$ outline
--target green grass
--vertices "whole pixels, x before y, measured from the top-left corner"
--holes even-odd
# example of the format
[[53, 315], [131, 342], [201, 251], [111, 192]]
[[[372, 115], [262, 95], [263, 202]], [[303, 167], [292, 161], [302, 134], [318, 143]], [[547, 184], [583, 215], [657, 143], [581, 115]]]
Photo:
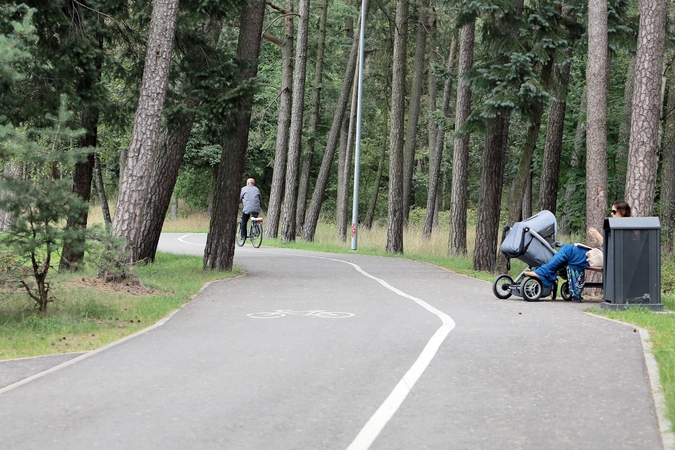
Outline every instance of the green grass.
[[20, 291], [6, 295], [0, 305], [0, 359], [5, 359], [90, 350], [95, 349], [149, 326], [185, 304], [206, 282], [240, 275], [240, 271], [236, 270], [230, 273], [202, 271], [202, 258], [159, 253], [155, 265], [136, 265], [134, 272], [149, 291], [137, 285], [115, 285], [120, 290], [111, 290], [112, 284], [93, 283], [93, 272], [73, 274], [58, 274], [51, 281], [56, 300], [49, 305], [45, 315], [34, 310], [34, 301]]

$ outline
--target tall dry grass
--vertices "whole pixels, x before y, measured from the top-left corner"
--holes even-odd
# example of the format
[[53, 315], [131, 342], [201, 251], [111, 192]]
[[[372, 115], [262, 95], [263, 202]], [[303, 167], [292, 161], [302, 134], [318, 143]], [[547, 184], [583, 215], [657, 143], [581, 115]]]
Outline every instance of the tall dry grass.
[[[208, 232], [210, 218], [204, 211], [194, 211], [187, 205], [180, 200], [176, 220], [166, 217], [163, 227], [163, 232], [181, 232], [204, 233]], [[89, 210], [88, 223], [89, 226], [104, 226], [104, 222], [102, 210], [100, 204], [96, 203], [91, 205]], [[109, 200], [110, 213], [114, 215], [115, 206], [116, 202], [114, 198]]]

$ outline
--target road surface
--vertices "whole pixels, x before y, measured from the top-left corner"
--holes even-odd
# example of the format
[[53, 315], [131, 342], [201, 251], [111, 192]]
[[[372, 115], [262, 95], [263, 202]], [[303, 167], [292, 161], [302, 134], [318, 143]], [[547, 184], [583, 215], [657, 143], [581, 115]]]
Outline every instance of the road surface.
[[[528, 303], [518, 299], [498, 300], [492, 295], [490, 283], [455, 274], [432, 265], [403, 259], [309, 252], [266, 247], [255, 249], [249, 243], [237, 250], [235, 261], [248, 275], [208, 285], [199, 296], [162, 324], [100, 351], [62, 356], [0, 362], [0, 448], [5, 449], [610, 449], [664, 449], [638, 329], [583, 313], [591, 304], [554, 301]], [[202, 255], [206, 235], [163, 234], [159, 250]]]

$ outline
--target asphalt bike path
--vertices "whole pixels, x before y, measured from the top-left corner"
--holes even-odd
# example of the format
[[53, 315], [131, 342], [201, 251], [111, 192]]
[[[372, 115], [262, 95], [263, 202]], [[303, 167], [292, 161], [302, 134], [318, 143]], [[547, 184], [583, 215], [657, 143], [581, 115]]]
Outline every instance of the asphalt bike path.
[[[663, 445], [639, 334], [634, 328], [583, 313], [591, 305], [552, 300], [528, 304], [520, 299], [497, 300], [492, 294], [490, 284], [423, 263], [396, 258], [367, 257], [356, 254], [330, 254], [265, 247], [256, 250], [248, 243], [236, 251], [235, 261], [248, 275], [208, 285], [194, 300], [159, 326], [96, 353], [59, 356], [51, 372], [0, 389], [0, 448], [43, 449], [135, 448], [302, 449], [573, 449], [663, 449]], [[202, 256], [206, 235], [163, 234], [159, 250]], [[47, 357], [0, 363], [0, 383], [37, 373], [50, 363]]]

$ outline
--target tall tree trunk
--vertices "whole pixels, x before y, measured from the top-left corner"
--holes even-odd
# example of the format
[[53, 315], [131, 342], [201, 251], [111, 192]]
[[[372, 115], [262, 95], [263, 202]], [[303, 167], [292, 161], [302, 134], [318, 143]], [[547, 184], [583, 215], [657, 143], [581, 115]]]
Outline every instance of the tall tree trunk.
[[665, 124], [662, 161], [662, 167], [660, 193], [660, 215], [662, 226], [661, 236], [667, 252], [672, 252], [675, 248], [675, 133], [675, 73], [672, 62], [671, 65], [670, 84], [668, 95], [666, 120]]
[[452, 184], [450, 222], [449, 255], [467, 255], [467, 203], [469, 152], [469, 134], [457, 134], [471, 113], [471, 89], [466, 79], [467, 73], [473, 66], [474, 43], [475, 37], [475, 21], [462, 27], [460, 37], [460, 52], [458, 72], [459, 76], [457, 91], [454, 146], [453, 155]]
[[295, 64], [293, 80], [293, 94], [288, 158], [286, 172], [284, 203], [284, 209], [281, 240], [286, 243], [295, 241], [296, 230], [297, 197], [299, 181], [299, 163], [302, 145], [302, 136], [307, 56], [310, 0], [300, 0], [299, 11], [299, 20], [295, 56]]
[[[154, 150], [156, 163], [151, 176], [142, 235], [144, 238], [140, 244], [139, 260], [154, 261], [162, 229], [183, 158], [183, 154], [189, 140], [196, 115], [195, 109], [199, 104], [199, 100], [196, 96], [183, 100], [183, 112], [177, 117], [170, 119], [159, 140], [157, 148]], [[222, 31], [223, 23], [220, 18], [213, 16], [209, 20], [206, 30], [208, 38], [208, 46], [212, 49], [216, 48]], [[196, 63], [199, 70], [208, 67], [209, 62], [204, 53], [200, 53], [204, 57]]]
[[344, 154], [341, 158], [341, 162], [338, 175], [338, 190], [337, 201], [336, 222], [338, 233], [338, 237], [342, 242], [346, 242], [348, 224], [351, 218], [348, 213], [349, 207], [349, 190], [351, 179], [352, 158], [354, 146], [357, 110], [357, 100], [358, 88], [357, 84], [358, 76], [358, 65], [354, 77], [354, 82], [350, 114], [348, 125], [346, 145], [344, 147]]
[[557, 78], [557, 95], [552, 101], [549, 109], [541, 178], [540, 180], [539, 205], [539, 210], [548, 210], [555, 214], [557, 209], [557, 197], [559, 185], [559, 178], [560, 164], [566, 107], [566, 101], [572, 62], [566, 62], [560, 69]]
[[308, 133], [307, 146], [303, 160], [298, 193], [298, 206], [296, 218], [296, 224], [297, 228], [301, 233], [304, 226], [305, 217], [309, 188], [310, 173], [313, 161], [316, 143], [316, 137], [320, 115], [321, 95], [323, 79], [323, 72], [326, 32], [328, 1], [322, 0], [322, 8], [319, 25], [319, 34], [317, 44], [315, 74], [312, 96], [312, 108]]
[[376, 175], [373, 188], [373, 192], [371, 197], [366, 215], [362, 226], [366, 229], [372, 228], [372, 223], [373, 221], [381, 184], [382, 177], [384, 170], [384, 165], [385, 161], [387, 144], [386, 139], [387, 134], [386, 133], [387, 123], [385, 119], [384, 124], [385, 132], [383, 135], [383, 144], [381, 147], [381, 151]]
[[[363, 226], [367, 229], [372, 228], [375, 213], [380, 189], [385, 168], [385, 159], [387, 154], [389, 131], [389, 119], [387, 116], [387, 111], [391, 111], [389, 107], [383, 107], [382, 128], [381, 139], [382, 137], [380, 157], [378, 164], [378, 170], [376, 176], [373, 194], [372, 194], [365, 220]], [[384, 79], [390, 80], [392, 78], [388, 76]]]
[[173, 192], [170, 201], [170, 220], [172, 221], [176, 221], [177, 219], [178, 203], [178, 199], [175, 193], [176, 192]]
[[412, 187], [414, 160], [416, 148], [418, 125], [420, 110], [420, 103], [423, 87], [427, 33], [426, 29], [429, 4], [429, 0], [423, 0], [418, 10], [419, 19], [418, 17], [412, 80], [409, 103], [407, 128], [405, 141], [403, 179], [403, 209], [404, 224], [407, 225], [411, 203], [413, 201], [412, 192]]
[[[339, 98], [336, 105], [332, 125], [328, 137], [324, 154], [305, 222], [302, 232], [302, 239], [308, 241], [313, 241], [320, 212], [324, 194], [332, 166], [345, 112], [352, 87], [353, 79], [353, 75], [356, 65], [358, 53], [360, 31], [354, 34], [354, 35], [341, 90]], [[366, 0], [366, 18], [370, 2]], [[357, 24], [357, 30], [361, 26]]]
[[183, 152], [188, 143], [196, 114], [193, 109], [199, 102], [195, 99], [188, 99], [184, 105], [189, 112], [181, 115], [168, 123], [166, 128], [162, 133], [156, 149], [157, 159], [152, 172], [147, 201], [145, 218], [143, 224], [143, 239], [139, 246], [139, 260], [154, 261], [165, 217], [170, 204], [171, 198], [178, 176], [183, 157]]
[[667, 4], [665, 0], [640, 0], [640, 23], [637, 48], [635, 81], [629, 150], [628, 169], [626, 183], [626, 199], [631, 206], [633, 214], [637, 216], [652, 216], [654, 209], [654, 201], [658, 159], [658, 142], [660, 117], [662, 104], [661, 95], [663, 58], [666, 29], [666, 18]]
[[[86, 132], [79, 142], [80, 148], [90, 148], [90, 152], [85, 161], [76, 163], [73, 175], [73, 192], [78, 196], [88, 205], [90, 200], [94, 166], [95, 147], [97, 146], [97, 137], [99, 114], [99, 107], [90, 101], [82, 104], [81, 123]], [[78, 91], [80, 95], [88, 96], [97, 89], [100, 83], [103, 60], [103, 38], [100, 33], [96, 33], [91, 46], [96, 48], [93, 66], [93, 75], [83, 76], [78, 84]], [[84, 233], [76, 233], [77, 239], [73, 241], [66, 241], [62, 250], [59, 268], [61, 270], [77, 270], [84, 259], [86, 239]], [[65, 228], [70, 229], [78, 228], [82, 231], [86, 230], [88, 219], [88, 207], [76, 218], [69, 217]], [[85, 26], [77, 19], [77, 26]]]
[[150, 173], [153, 163], [153, 151], [159, 138], [161, 121], [168, 82], [174, 37], [175, 22], [178, 10], [178, 0], [154, 0], [145, 64], [137, 110], [123, 178], [120, 183], [119, 194], [113, 226], [114, 234], [126, 239], [126, 246], [131, 264], [138, 261], [140, 243], [143, 239], [142, 232]]
[[110, 212], [101, 169], [100, 158], [98, 152], [94, 152], [94, 178], [98, 196], [101, 204], [103, 218], [106, 229], [110, 230], [112, 227], [112, 218]]
[[[524, 196], [532, 168], [532, 161], [535, 150], [544, 109], [543, 104], [538, 104], [533, 107], [533, 111], [530, 118], [525, 145], [522, 152], [519, 166], [515, 181], [512, 203], [510, 204], [507, 224], [512, 225], [521, 219]], [[549, 59], [542, 69], [542, 72], [540, 77], [542, 86], [546, 89], [548, 87], [553, 67], [553, 52], [550, 52]], [[504, 257], [502, 269], [506, 270], [506, 260]]]
[[527, 218], [532, 216], [532, 170], [530, 170], [526, 182], [526, 188], [523, 197], [521, 212], [521, 217]]
[[617, 199], [623, 199], [625, 196], [625, 189], [629, 146], [631, 126], [632, 107], [635, 79], [635, 54], [631, 54], [626, 77], [626, 82], [624, 90], [624, 108], [622, 120], [619, 130], [619, 134], [615, 158], [616, 176], [616, 195]]
[[[87, 155], [87, 160], [76, 163], [73, 175], [73, 192], [78, 196], [87, 204], [89, 203], [94, 169], [94, 153], [93, 151]], [[85, 246], [85, 236], [81, 234], [81, 237], [74, 241], [67, 241], [63, 247], [59, 266], [59, 270], [78, 270], [84, 258]], [[86, 135], [80, 140], [79, 146], [83, 148], [95, 148], [97, 144], [98, 110], [85, 107], [82, 113], [82, 122], [83, 126], [86, 131]], [[68, 217], [66, 228], [76, 228], [86, 229], [88, 220], [88, 208], [85, 208], [77, 218]]]
[[278, 116], [274, 166], [264, 233], [266, 238], [277, 238], [279, 225], [286, 173], [286, 166], [288, 154], [289, 135], [291, 119], [293, 71], [293, 0], [287, 0], [284, 13], [285, 31], [285, 36], [281, 46], [282, 67], [281, 71], [282, 75], [279, 111]]
[[[9, 178], [22, 179], [23, 175], [22, 164], [18, 161], [11, 161], [4, 161], [0, 167], [0, 176], [5, 176]], [[0, 210], [0, 232], [8, 232], [13, 222], [14, 216], [12, 212]], [[0, 198], [10, 194], [9, 191], [0, 191]]]
[[[586, 117], [587, 105], [587, 89], [583, 88], [575, 136], [574, 147], [570, 160], [571, 174], [576, 174], [580, 166], [584, 163], [583, 159], [586, 147], [586, 127], [583, 118]], [[560, 230], [562, 234], [570, 235], [571, 230], [574, 200], [574, 195], [577, 189], [577, 185], [573, 179], [571, 183], [569, 178], [565, 190], [562, 219], [560, 223]]]
[[588, 56], [586, 78], [587, 90], [587, 149], [586, 172], [587, 176], [586, 209], [586, 215], [587, 225], [600, 229], [605, 218], [608, 201], [607, 184], [607, 114], [608, 82], [607, 78], [608, 68], [608, 42], [607, 3], [589, 0], [588, 13]]
[[[224, 143], [219, 171], [216, 180], [216, 190], [205, 250], [203, 268], [207, 270], [219, 270], [232, 271], [240, 190], [244, 172], [244, 166], [253, 101], [253, 91], [248, 91], [239, 98], [237, 108], [238, 114], [228, 120], [227, 129], [231, 131]], [[241, 15], [237, 54], [238, 58], [246, 65], [239, 77], [240, 84], [252, 79], [257, 75], [260, 47], [266, 4], [264, 0], [250, 0], [243, 9]]]
[[405, 97], [407, 45], [409, 0], [397, 0], [393, 57], [391, 109], [390, 148], [388, 214], [387, 240], [385, 249], [387, 253], [403, 253], [403, 154], [405, 119]]
[[503, 178], [510, 118], [507, 114], [500, 114], [489, 123], [486, 131], [484, 148], [482, 160], [481, 181], [476, 229], [476, 237], [473, 258], [473, 270], [494, 272], [495, 268], [502, 194]]
[[[438, 131], [438, 127], [434, 118], [434, 114], [437, 108], [437, 79], [433, 70], [428, 70], [428, 96], [429, 100], [428, 107], [427, 125], [428, 131], [428, 148], [430, 151], [436, 147], [436, 140]], [[437, 55], [437, 39], [436, 20], [435, 13], [432, 8], [428, 17], [429, 35], [429, 67], [436, 63]]]
[[[426, 208], [425, 219], [423, 227], [423, 238], [428, 240], [431, 236], [434, 221], [434, 217], [437, 217], [437, 198], [443, 151], [445, 144], [445, 140], [447, 121], [445, 121], [443, 126], [439, 127], [436, 139], [436, 146], [430, 154], [429, 175], [429, 181]], [[449, 77], [445, 82], [441, 111], [445, 119], [448, 119], [450, 101], [452, 93], [452, 81]], [[447, 72], [451, 74], [454, 70], [454, 63], [456, 55], [456, 39], [453, 37], [447, 64]]]

